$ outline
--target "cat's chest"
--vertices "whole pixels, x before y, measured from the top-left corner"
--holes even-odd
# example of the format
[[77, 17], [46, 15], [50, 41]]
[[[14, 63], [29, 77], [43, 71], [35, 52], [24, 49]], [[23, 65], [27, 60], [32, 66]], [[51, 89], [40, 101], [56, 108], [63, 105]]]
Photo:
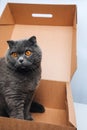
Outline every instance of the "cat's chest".
[[16, 90], [17, 89], [21, 91], [22, 91], [26, 92], [24, 91], [29, 92], [27, 91], [36, 89], [37, 86], [39, 82], [39, 77], [40, 79], [39, 75], [36, 74], [38, 73], [33, 72], [31, 73], [26, 73], [28, 74], [20, 73], [22, 74], [18, 73], [11, 73], [9, 78], [8, 76], [9, 83], [11, 84], [12, 83], [15, 85], [12, 87], [16, 86]]
[[2, 64], [4, 65], [0, 67], [0, 89], [2, 89], [4, 91], [8, 90], [11, 91], [15, 90], [16, 92], [16, 90], [20, 91], [24, 91], [28, 92], [30, 90], [35, 90], [40, 80], [41, 74], [40, 68], [34, 71], [35, 72], [30, 71], [29, 73], [25, 72], [27, 73], [19, 73], [12, 70], [7, 67], [6, 64]]
[[24, 84], [29, 84], [29, 83], [34, 81], [35, 79], [35, 77], [33, 73], [31, 74], [26, 74], [13, 72], [11, 73], [10, 74], [10, 78], [8, 75], [8, 78], [10, 82], [13, 81], [17, 83]]

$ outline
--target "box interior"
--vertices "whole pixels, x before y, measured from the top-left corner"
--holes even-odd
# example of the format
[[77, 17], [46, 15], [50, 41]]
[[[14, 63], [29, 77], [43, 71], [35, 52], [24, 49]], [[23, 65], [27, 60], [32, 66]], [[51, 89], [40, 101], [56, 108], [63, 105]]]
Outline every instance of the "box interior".
[[[34, 35], [38, 38], [37, 39], [38, 44], [42, 50], [42, 79], [56, 80], [59, 81], [69, 81], [70, 79], [70, 69], [71, 65], [70, 63], [71, 59], [71, 55], [72, 37], [72, 30], [73, 30], [71, 26], [69, 27], [63, 26], [65, 27], [59, 26], [48, 26], [24, 25], [14, 25], [14, 27], [10, 25], [11, 26], [7, 26], [7, 31], [11, 29], [13, 29], [13, 31], [11, 30], [12, 31], [10, 39], [14, 40], [27, 39], [33, 35]], [[4, 46], [3, 43], [1, 47], [4, 55], [6, 50], [7, 44], [8, 43], [4, 43]], [[4, 31], [3, 29], [3, 33], [5, 34], [6, 28], [6, 26]], [[6, 42], [5, 39], [4, 41]], [[1, 54], [2, 56], [2, 51]], [[7, 40], [9, 40], [8, 38]]]
[[45, 111], [46, 109], [45, 113], [40, 114], [40, 113], [35, 114], [34, 112], [33, 114], [35, 121], [37, 121], [41, 122], [54, 124], [59, 125], [67, 125], [69, 124], [68, 120], [67, 105], [66, 88], [66, 84], [63, 82], [52, 81], [46, 80], [42, 80], [40, 84], [40, 86], [36, 92], [35, 99], [35, 101], [37, 101], [45, 106]]
[[[76, 9], [75, 5], [69, 6], [65, 6], [63, 5], [59, 6], [38, 5], [8, 4], [1, 18], [0, 23], [0, 34], [1, 32], [0, 41], [0, 57], [3, 57], [5, 54], [7, 48], [8, 50], [8, 47], [6, 41], [10, 39], [14, 40], [18, 40], [27, 38], [27, 39], [33, 35], [37, 36], [37, 42], [40, 47], [42, 50], [42, 55], [43, 53], [42, 60], [42, 79], [40, 85], [40, 86], [37, 91], [35, 96], [35, 100], [39, 102], [45, 106], [46, 110], [46, 112], [42, 114], [37, 113], [33, 113], [34, 118], [36, 122], [41, 122], [59, 125], [73, 126], [69, 123], [69, 118], [67, 106], [67, 91], [66, 82], [69, 82], [71, 78], [71, 75], [75, 72], [76, 68], [76, 47], [75, 34], [76, 30], [75, 26], [76, 22], [75, 15]], [[33, 13], [47, 13], [48, 10], [48, 14], [53, 14], [54, 18], [32, 18], [31, 15]], [[7, 16], [7, 15], [8, 14], [9, 16], [9, 20]], [[43, 11], [40, 11], [40, 7], [41, 9]]]
[[[38, 38], [37, 39], [38, 44], [42, 50], [43, 57], [42, 58], [42, 79], [46, 79], [44, 80], [42, 80], [40, 86], [37, 91], [36, 93], [35, 100], [37, 100], [37, 101], [45, 106], [46, 112], [42, 114], [33, 113], [33, 118], [34, 116], [35, 121], [41, 122], [54, 124], [58, 125], [69, 125], [68, 119], [68, 115], [66, 107], [67, 100], [66, 97], [66, 86], [65, 82], [64, 83], [56, 82], [58, 79], [58, 81], [68, 81], [70, 78], [70, 67], [71, 53], [72, 35], [72, 26], [68, 27], [64, 26], [45, 26], [27, 25], [21, 25], [15, 24], [17, 25], [11, 26], [11, 25], [7, 27], [8, 30], [8, 27], [10, 31], [12, 28], [11, 33], [12, 31], [10, 39], [14, 40], [18, 40], [27, 38], [27, 40], [30, 36], [34, 35]], [[4, 43], [4, 46], [2, 46], [5, 52], [7, 47], [8, 49], [7, 43]], [[6, 28], [5, 26], [5, 30], [4, 30], [5, 32]], [[53, 81], [51, 80], [55, 80], [55, 82]], [[49, 80], [50, 81], [47, 81], [45, 80]]]

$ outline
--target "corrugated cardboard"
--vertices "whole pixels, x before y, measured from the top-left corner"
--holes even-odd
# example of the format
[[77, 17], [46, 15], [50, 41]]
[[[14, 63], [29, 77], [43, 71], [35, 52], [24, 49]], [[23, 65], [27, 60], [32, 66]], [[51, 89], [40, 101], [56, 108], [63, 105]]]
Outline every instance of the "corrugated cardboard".
[[[76, 69], [76, 12], [76, 5], [52, 5], [30, 4], [17, 4], [9, 3], [4, 10], [2, 15], [0, 19], [0, 57], [3, 57], [6, 51], [7, 47], [6, 41], [10, 39], [16, 40], [28, 38], [34, 34], [37, 38], [38, 43], [41, 48], [43, 53], [42, 64], [42, 79], [40, 85], [40, 86], [37, 91], [35, 96], [35, 100], [39, 102], [45, 106], [46, 110], [46, 112], [41, 114], [42, 113], [32, 113], [34, 118], [34, 121], [28, 121], [16, 119], [12, 119], [0, 117], [0, 129], [3, 130], [30, 130], [28, 129], [34, 130], [38, 129], [39, 130], [76, 130], [76, 126], [75, 115], [74, 111], [73, 102], [70, 85], [70, 81]], [[49, 14], [53, 17], [49, 18], [37, 17], [32, 17], [32, 14]]]

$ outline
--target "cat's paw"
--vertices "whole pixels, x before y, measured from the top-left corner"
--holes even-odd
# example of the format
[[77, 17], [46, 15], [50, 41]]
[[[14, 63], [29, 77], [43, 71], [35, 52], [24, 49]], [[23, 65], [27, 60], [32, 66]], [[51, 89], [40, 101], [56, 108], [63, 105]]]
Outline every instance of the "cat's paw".
[[26, 117], [25, 120], [30, 120], [30, 121], [34, 120], [32, 116], [31, 117], [30, 115]]
[[30, 112], [38, 113], [42, 113], [46, 111], [45, 110], [44, 106], [40, 104], [37, 102], [33, 101], [31, 105]]

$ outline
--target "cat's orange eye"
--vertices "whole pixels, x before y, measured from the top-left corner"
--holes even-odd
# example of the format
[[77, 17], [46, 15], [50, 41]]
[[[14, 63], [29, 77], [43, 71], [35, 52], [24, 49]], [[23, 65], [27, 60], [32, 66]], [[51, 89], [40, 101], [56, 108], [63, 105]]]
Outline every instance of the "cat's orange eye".
[[28, 50], [28, 51], [25, 52], [26, 57], [27, 56], [30, 56], [32, 52]]
[[10, 55], [13, 57], [17, 57], [18, 56], [16, 52], [14, 52]]

